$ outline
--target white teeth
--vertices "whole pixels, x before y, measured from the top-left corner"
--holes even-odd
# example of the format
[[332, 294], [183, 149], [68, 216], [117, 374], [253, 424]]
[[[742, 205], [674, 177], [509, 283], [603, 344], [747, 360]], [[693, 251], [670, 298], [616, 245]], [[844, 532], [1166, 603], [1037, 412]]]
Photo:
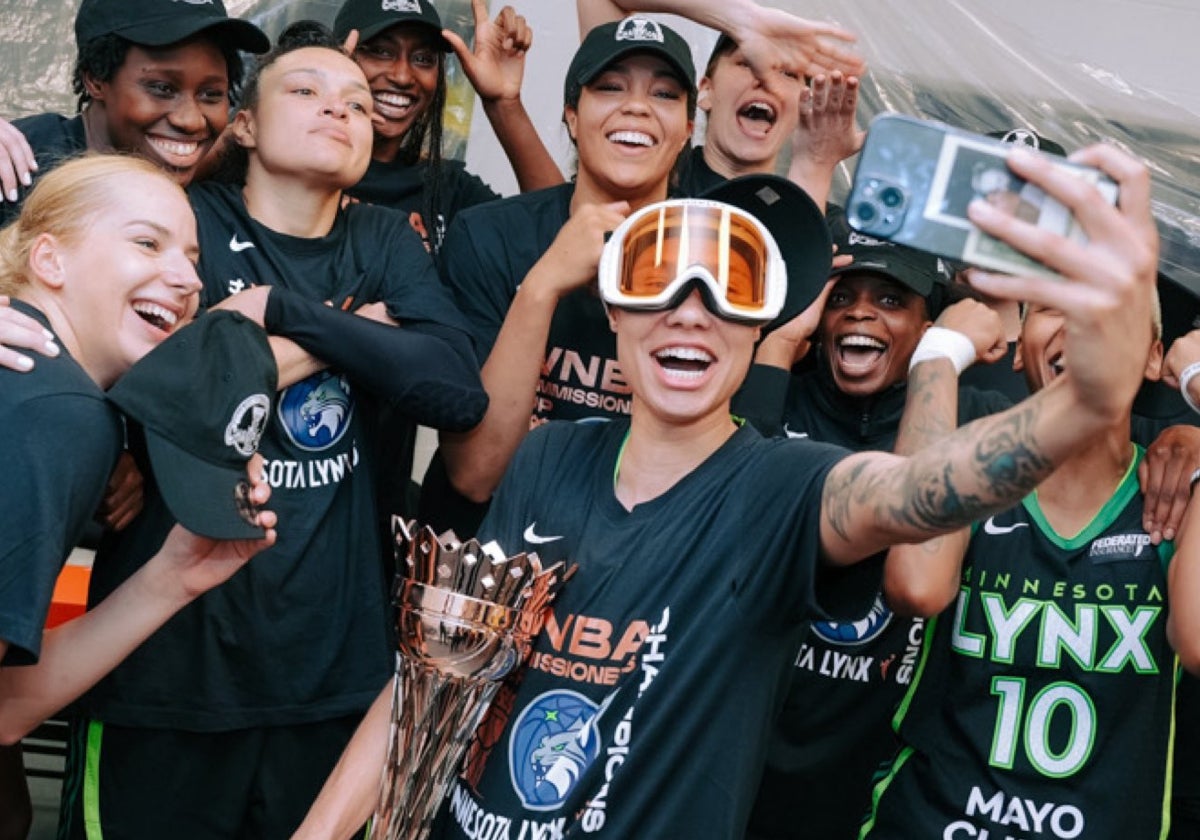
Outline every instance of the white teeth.
[[659, 359], [673, 359], [683, 361], [690, 361], [706, 363], [710, 363], [714, 360], [711, 354], [699, 348], [683, 347], [673, 347], [659, 351], [654, 355]]
[[882, 351], [886, 349], [886, 345], [882, 342], [869, 336], [861, 335], [846, 335], [837, 340], [840, 347], [852, 346], [857, 347], [863, 347]]
[[630, 144], [651, 147], [655, 145], [655, 140], [646, 133], [634, 131], [616, 131], [607, 135], [607, 139], [612, 142]]
[[412, 105], [414, 100], [411, 96], [404, 94], [380, 92], [375, 92], [374, 99], [382, 104], [397, 107], [408, 107]]
[[776, 117], [775, 109], [767, 103], [760, 101], [755, 101], [747, 104], [740, 113], [748, 118], [764, 120], [773, 123]]
[[1065, 358], [1063, 354], [1060, 354], [1049, 361], [1050, 366], [1056, 375], [1061, 375], [1065, 370]]
[[147, 138], [151, 144], [157, 148], [169, 154], [184, 157], [192, 155], [198, 150], [200, 143], [193, 141], [189, 142], [175, 141], [157, 137]]
[[178, 317], [175, 313], [157, 304], [149, 302], [135, 302], [132, 307], [138, 314], [149, 316], [163, 323], [169, 328], [175, 327]]

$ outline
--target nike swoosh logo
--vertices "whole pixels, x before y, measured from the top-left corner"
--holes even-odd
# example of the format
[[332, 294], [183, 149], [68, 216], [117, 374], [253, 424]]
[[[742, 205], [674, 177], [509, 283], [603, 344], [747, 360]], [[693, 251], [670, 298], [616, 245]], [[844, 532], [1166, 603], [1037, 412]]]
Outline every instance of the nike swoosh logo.
[[989, 517], [984, 524], [984, 532], [990, 535], [1003, 535], [1011, 533], [1016, 530], [1023, 527], [1028, 527], [1028, 523], [1021, 522], [1006, 526], [997, 525], [994, 521], [994, 517]]
[[238, 240], [236, 232], [234, 233], [229, 243], [230, 250], [236, 253], [241, 252], [247, 249], [256, 247], [253, 242], [242, 242]]
[[809, 437], [808, 433], [804, 432], [795, 432], [789, 429], [787, 422], [785, 423], [783, 429], [786, 437], [793, 439], [800, 439]]
[[536, 522], [530, 524], [525, 530], [523, 534], [524, 540], [529, 543], [536, 544], [545, 544], [557, 541], [563, 538], [561, 535], [555, 536], [542, 536], [537, 534], [535, 530]]

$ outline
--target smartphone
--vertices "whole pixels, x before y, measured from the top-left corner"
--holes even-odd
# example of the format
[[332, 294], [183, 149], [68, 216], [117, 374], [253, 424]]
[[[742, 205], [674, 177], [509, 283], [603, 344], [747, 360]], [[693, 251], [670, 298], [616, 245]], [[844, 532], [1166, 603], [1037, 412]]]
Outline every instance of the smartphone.
[[[933, 121], [896, 114], [881, 114], [871, 122], [853, 179], [846, 210], [848, 224], [860, 233], [929, 252], [945, 259], [999, 272], [1061, 279], [1050, 268], [977, 229], [966, 216], [970, 201], [980, 198], [1042, 228], [1085, 242], [1086, 237], [1067, 208], [1037, 187], [1016, 176], [1005, 163], [1012, 144]], [[1038, 151], [1068, 171], [1093, 183], [1110, 204], [1117, 200], [1117, 184], [1101, 171]]]

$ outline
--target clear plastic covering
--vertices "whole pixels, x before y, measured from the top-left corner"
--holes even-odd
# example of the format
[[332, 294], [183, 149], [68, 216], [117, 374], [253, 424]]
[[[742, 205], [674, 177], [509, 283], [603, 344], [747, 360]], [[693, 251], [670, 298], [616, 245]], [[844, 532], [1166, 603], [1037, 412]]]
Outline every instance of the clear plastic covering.
[[[1163, 241], [1162, 268], [1168, 275], [1200, 293], [1200, 84], [1200, 49], [1200, 4], [1194, 0], [1011, 0], [1005, 3], [981, 3], [974, 0], [769, 0], [769, 4], [812, 18], [835, 20], [859, 35], [859, 48], [871, 67], [863, 86], [860, 113], [864, 124], [878, 111], [891, 110], [938, 119], [980, 132], [1026, 128], [1071, 150], [1102, 138], [1126, 147], [1148, 162], [1154, 174], [1154, 207]], [[40, 0], [6, 0], [0, 10], [0, 46], [6, 78], [0, 112], [11, 117], [47, 110], [74, 111], [69, 69], [74, 55], [72, 20], [77, 3], [54, 4]], [[511, 4], [530, 21], [536, 34], [527, 72], [524, 99], [548, 145], [567, 168], [570, 153], [559, 129], [562, 76], [578, 41], [574, 4], [568, 0], [516, 0]], [[485, 121], [474, 114], [470, 89], [461, 78], [453, 78], [448, 131], [451, 155], [465, 156], [470, 167], [503, 192], [515, 191], [515, 183]], [[332, 21], [338, 0], [227, 0], [229, 13], [253, 19], [274, 36], [288, 21], [308, 17]], [[438, 0], [444, 22], [464, 33], [470, 32], [470, 0]], [[693, 45], [698, 65], [707, 57], [716, 35], [697, 26], [680, 26]], [[843, 166], [832, 197], [844, 196], [854, 160]]]

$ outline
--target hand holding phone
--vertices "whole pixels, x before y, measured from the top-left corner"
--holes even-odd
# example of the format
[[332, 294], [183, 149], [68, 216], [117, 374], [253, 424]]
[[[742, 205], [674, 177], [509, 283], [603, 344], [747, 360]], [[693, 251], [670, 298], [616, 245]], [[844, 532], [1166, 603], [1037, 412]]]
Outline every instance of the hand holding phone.
[[[1076, 220], [1062, 204], [1012, 172], [1005, 161], [1013, 146], [1004, 142], [939, 123], [896, 114], [882, 114], [872, 121], [856, 170], [847, 208], [848, 223], [861, 233], [926, 251], [947, 259], [1003, 273], [1053, 278], [1059, 276], [1042, 263], [981, 232], [968, 218], [967, 207], [977, 199], [1040, 228], [1080, 242], [1086, 239]], [[1094, 184], [1108, 203], [1116, 203], [1117, 183], [1099, 170], [1046, 154], [1055, 165]]]

